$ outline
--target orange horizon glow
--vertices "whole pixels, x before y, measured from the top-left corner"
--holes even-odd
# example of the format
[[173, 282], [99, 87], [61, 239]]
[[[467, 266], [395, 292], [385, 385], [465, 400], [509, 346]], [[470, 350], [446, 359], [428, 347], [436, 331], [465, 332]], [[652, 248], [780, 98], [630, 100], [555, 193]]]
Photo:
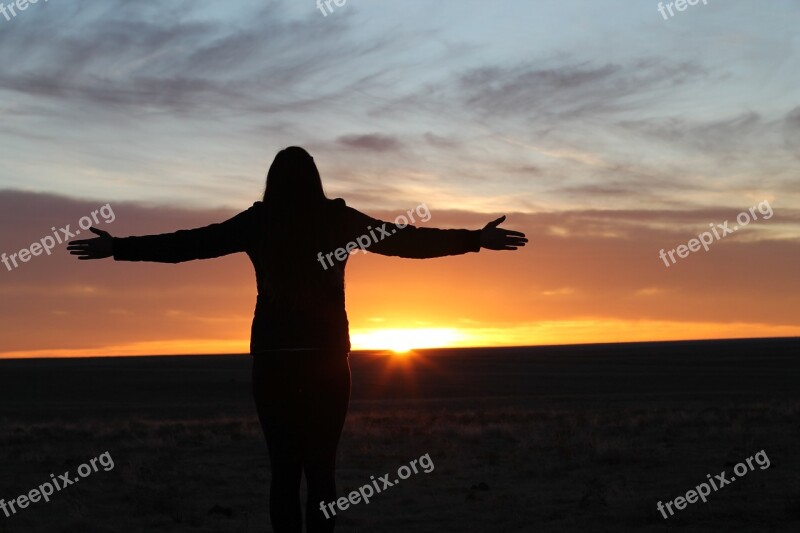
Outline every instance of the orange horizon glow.
[[457, 330], [446, 328], [408, 328], [404, 329], [380, 329], [351, 333], [351, 342], [354, 349], [363, 350], [389, 350], [395, 353], [406, 353], [414, 349], [455, 347], [457, 342], [465, 336]]
[[[450, 328], [411, 328], [359, 330], [351, 335], [352, 351], [389, 352], [398, 356], [405, 357], [417, 350], [445, 348], [481, 348], [523, 346], [549, 346], [641, 342], [689, 341], [758, 338], [773, 338], [800, 337], [800, 328], [766, 328], [759, 334], [745, 334], [741, 325], [728, 325], [727, 334], [722, 336], [704, 335], [696, 325], [658, 323], [649, 325], [660, 329], [662, 335], [644, 333], [641, 322], [635, 326], [640, 329], [641, 335], [630, 338], [630, 329], [635, 324], [609, 323], [596, 323], [591, 326], [587, 323], [554, 324], [540, 324], [541, 343], [526, 343], [522, 335], [509, 335], [508, 331], [473, 330]], [[35, 350], [0, 353], [0, 359], [126, 357], [248, 354], [248, 340], [207, 340], [185, 339], [176, 341], [161, 341], [141, 342], [88, 349]], [[561, 333], [557, 330], [571, 326], [575, 331], [574, 343], [560, 341]], [[677, 327], [693, 332], [683, 338], [675, 338], [669, 334]], [[608, 340], [610, 331], [616, 331], [621, 340]]]
[[[421, 261], [367, 254], [354, 256], [347, 264], [347, 312], [353, 350], [387, 350], [400, 354], [419, 349], [558, 345], [747, 338], [800, 337], [800, 313], [795, 297], [800, 287], [792, 261], [764, 261], [764, 257], [795, 257], [796, 244], [787, 239], [743, 239], [720, 242], [715, 249], [666, 269], [653, 248], [664, 242], [677, 242], [688, 230], [681, 228], [655, 238], [651, 230], [625, 236], [599, 235], [591, 229], [596, 213], [583, 222], [579, 215], [548, 214], [510, 216], [509, 227], [527, 232], [534, 244], [512, 253], [487, 251]], [[105, 261], [79, 262], [62, 251], [13, 271], [0, 273], [1, 309], [0, 358], [84, 357], [247, 353], [256, 292], [252, 266], [244, 254], [174, 265]], [[192, 212], [167, 224], [141, 207], [115, 207], [120, 220], [113, 229], [116, 235], [150, 234], [175, 228], [196, 227], [224, 215]], [[488, 216], [438, 211], [437, 226], [475, 228]], [[13, 230], [16, 242], [34, 242], [40, 223]], [[78, 214], [95, 204], [73, 207]], [[554, 232], [553, 227], [573, 229]], [[606, 224], [618, 224], [612, 216]]]

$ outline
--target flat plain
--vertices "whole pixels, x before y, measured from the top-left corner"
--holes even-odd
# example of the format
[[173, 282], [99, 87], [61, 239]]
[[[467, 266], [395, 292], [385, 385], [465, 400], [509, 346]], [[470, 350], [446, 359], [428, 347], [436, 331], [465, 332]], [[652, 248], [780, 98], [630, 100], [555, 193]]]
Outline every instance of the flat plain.
[[[340, 447], [338, 485], [343, 495], [387, 473], [395, 480], [398, 468], [427, 453], [434, 465], [433, 472], [414, 474], [363, 503], [338, 513], [337, 532], [454, 532], [799, 531], [800, 523], [800, 338], [515, 348], [423, 350], [406, 355], [358, 352], [350, 354], [353, 380], [351, 408]], [[108, 451], [115, 468], [96, 472], [9, 517], [0, 512], [0, 533], [270, 532], [267, 508], [269, 467], [250, 392], [250, 356], [221, 356], [0, 360], [0, 497], [8, 501]], [[730, 478], [736, 465], [763, 450], [771, 465], [756, 468], [665, 520], [657, 508], [725, 470]]]

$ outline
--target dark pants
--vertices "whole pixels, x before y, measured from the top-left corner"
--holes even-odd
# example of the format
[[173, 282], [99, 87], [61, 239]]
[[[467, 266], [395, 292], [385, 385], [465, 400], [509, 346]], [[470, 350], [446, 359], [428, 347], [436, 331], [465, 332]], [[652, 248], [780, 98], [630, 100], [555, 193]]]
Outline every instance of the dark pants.
[[351, 378], [347, 353], [317, 351], [313, 352], [288, 351], [255, 354], [252, 379], [255, 404], [268, 447], [272, 474], [270, 494], [270, 510], [271, 522], [275, 533], [300, 533], [302, 529], [302, 514], [299, 494], [302, 474], [305, 474], [308, 491], [306, 506], [307, 531], [311, 533], [332, 532], [336, 517], [326, 518], [320, 508], [320, 502], [332, 502], [336, 499], [335, 474], [336, 453], [349, 402]]

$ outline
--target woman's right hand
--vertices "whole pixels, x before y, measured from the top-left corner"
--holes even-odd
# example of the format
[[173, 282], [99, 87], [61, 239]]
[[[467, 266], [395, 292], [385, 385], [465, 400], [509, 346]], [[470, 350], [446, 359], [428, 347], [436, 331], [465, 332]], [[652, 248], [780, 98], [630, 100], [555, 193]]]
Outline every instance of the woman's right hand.
[[516, 231], [503, 229], [497, 227], [506, 219], [505, 215], [497, 219], [488, 223], [481, 231], [480, 244], [482, 248], [494, 250], [515, 250], [519, 247], [523, 247], [528, 241], [524, 233]]
[[69, 241], [67, 249], [71, 255], [77, 255], [79, 260], [101, 259], [113, 256], [113, 238], [108, 232], [91, 227], [89, 230], [99, 236], [97, 238]]

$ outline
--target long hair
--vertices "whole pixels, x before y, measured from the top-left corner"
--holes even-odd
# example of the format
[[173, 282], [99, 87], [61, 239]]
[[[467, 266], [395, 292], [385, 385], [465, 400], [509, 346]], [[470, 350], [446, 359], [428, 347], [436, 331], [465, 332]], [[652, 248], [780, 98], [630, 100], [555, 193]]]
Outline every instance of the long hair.
[[320, 174], [312, 157], [304, 148], [293, 146], [281, 150], [276, 156], [268, 171], [263, 201], [272, 212], [281, 211], [290, 216], [298, 212], [297, 208], [320, 209], [327, 199], [322, 184]]
[[325, 269], [317, 258], [319, 253], [326, 254], [333, 250], [334, 243], [331, 233], [330, 214], [331, 202], [325, 194], [320, 175], [312, 156], [303, 148], [293, 146], [281, 150], [276, 156], [268, 171], [263, 201], [265, 209], [264, 254], [271, 298], [293, 307], [310, 305], [327, 295], [335, 295], [343, 289], [343, 271], [339, 265]]

